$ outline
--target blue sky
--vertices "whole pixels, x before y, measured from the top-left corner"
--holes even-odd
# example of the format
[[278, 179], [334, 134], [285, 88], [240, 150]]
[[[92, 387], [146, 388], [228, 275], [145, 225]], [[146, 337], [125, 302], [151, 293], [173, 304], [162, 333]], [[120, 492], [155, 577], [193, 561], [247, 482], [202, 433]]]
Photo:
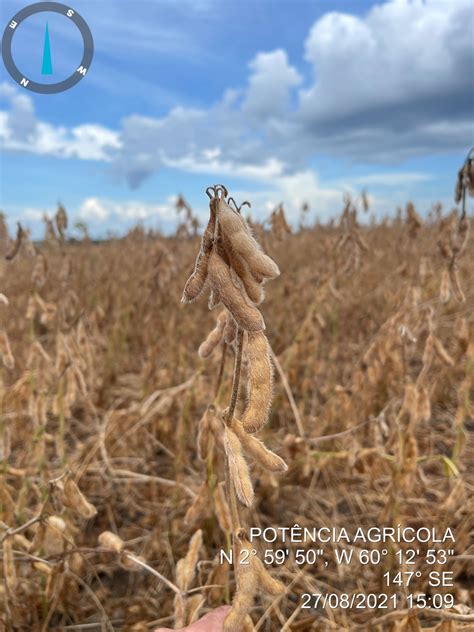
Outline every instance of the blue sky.
[[[377, 214], [392, 214], [397, 206], [412, 198], [423, 214], [438, 200], [451, 207], [455, 174], [474, 139], [474, 5], [472, 0], [395, 0], [391, 2], [308, 0], [239, 1], [221, 0], [75, 0], [72, 5], [87, 21], [94, 36], [95, 56], [87, 76], [71, 90], [57, 95], [38, 95], [18, 87], [1, 64], [0, 89], [1, 205], [10, 223], [20, 220], [41, 235], [41, 215], [54, 212], [57, 201], [62, 200], [73, 220], [86, 221], [94, 234], [121, 233], [137, 221], [167, 230], [177, 221], [173, 205], [176, 194], [183, 193], [202, 217], [206, 216], [205, 186], [223, 181], [238, 199], [251, 199], [255, 217], [264, 218], [275, 204], [283, 202], [290, 218], [297, 219], [302, 201], [308, 201], [313, 214], [325, 219], [339, 213], [343, 193], [367, 189]], [[19, 26], [14, 38], [15, 63], [30, 77], [39, 77], [45, 24], [48, 20], [55, 81], [64, 77], [80, 56], [78, 32], [68, 21], [52, 13], [32, 17]], [[1, 6], [2, 29], [25, 2], [4, 0]]]

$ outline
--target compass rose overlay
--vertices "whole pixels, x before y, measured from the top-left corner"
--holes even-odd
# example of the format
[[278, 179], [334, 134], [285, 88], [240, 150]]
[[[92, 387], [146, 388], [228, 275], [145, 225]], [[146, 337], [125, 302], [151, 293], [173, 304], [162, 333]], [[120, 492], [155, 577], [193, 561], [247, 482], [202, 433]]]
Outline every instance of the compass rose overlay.
[[[2, 55], [5, 66], [12, 78], [22, 87], [31, 91], [43, 94], [52, 94], [64, 91], [74, 86], [85, 77], [91, 65], [94, 51], [94, 45], [91, 31], [84, 19], [73, 9], [68, 6], [55, 2], [41, 2], [26, 6], [12, 17], [4, 31], [2, 41]], [[82, 58], [78, 66], [73, 69], [70, 75], [64, 80], [54, 83], [41, 83], [26, 76], [17, 66], [13, 58], [12, 49], [12, 41], [19, 25], [30, 16], [44, 12], [52, 12], [60, 14], [66, 19], [72, 21], [78, 29], [82, 37], [83, 47]], [[43, 52], [42, 75], [52, 75], [52, 67], [49, 36], [49, 32], [46, 24], [45, 43]]]

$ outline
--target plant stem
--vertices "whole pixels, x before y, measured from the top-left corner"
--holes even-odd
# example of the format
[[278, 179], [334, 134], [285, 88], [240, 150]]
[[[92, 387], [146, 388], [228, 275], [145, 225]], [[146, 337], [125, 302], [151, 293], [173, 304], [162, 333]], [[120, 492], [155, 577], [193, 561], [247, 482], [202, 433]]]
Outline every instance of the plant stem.
[[234, 534], [241, 528], [236, 495], [235, 489], [233, 484], [231, 480], [227, 457], [226, 456], [225, 469], [226, 495], [229, 501], [229, 506], [231, 514], [232, 526]]
[[240, 378], [242, 358], [243, 336], [243, 330], [238, 326], [237, 333], [237, 347], [234, 368], [231, 399], [226, 418], [226, 422], [227, 426], [230, 426], [233, 418], [233, 416], [237, 402], [239, 391]]
[[223, 343], [221, 359], [217, 380], [215, 391], [215, 395], [214, 399], [217, 400], [222, 382], [224, 372], [226, 356], [227, 348], [228, 344], [224, 341]]
[[[237, 345], [234, 368], [231, 399], [228, 411], [225, 419], [226, 425], [230, 428], [238, 398], [242, 358], [243, 336], [243, 330], [239, 327], [237, 330]], [[229, 503], [232, 521], [232, 525], [234, 534], [240, 527], [240, 521], [236, 495], [234, 486], [230, 476], [228, 460], [226, 455], [225, 468], [226, 492]], [[233, 553], [234, 557], [234, 568], [236, 563], [235, 556], [236, 553], [235, 538], [233, 544], [234, 549]]]

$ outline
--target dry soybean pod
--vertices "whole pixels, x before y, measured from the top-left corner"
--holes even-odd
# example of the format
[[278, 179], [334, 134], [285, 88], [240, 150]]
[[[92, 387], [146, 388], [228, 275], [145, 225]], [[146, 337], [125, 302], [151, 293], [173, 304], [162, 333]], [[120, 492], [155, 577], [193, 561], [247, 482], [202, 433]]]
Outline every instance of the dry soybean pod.
[[280, 275], [278, 267], [275, 262], [262, 251], [260, 246], [252, 235], [244, 218], [239, 214], [231, 209], [225, 201], [221, 199], [218, 203], [217, 211], [218, 219], [222, 228], [223, 232], [229, 240], [233, 251], [244, 259], [247, 263], [251, 272], [257, 279], [266, 278], [274, 278]]
[[184, 521], [186, 525], [193, 525], [206, 517], [209, 504], [209, 494], [206, 480], [200, 486], [196, 496], [187, 511], [184, 517]]
[[63, 484], [61, 498], [64, 505], [75, 512], [87, 519], [94, 517], [97, 513], [97, 509], [86, 498], [79, 488], [75, 481], [68, 477]]
[[446, 269], [444, 269], [441, 276], [441, 280], [440, 287], [439, 296], [441, 303], [446, 304], [449, 302], [450, 297], [451, 285], [449, 271]]
[[213, 495], [214, 506], [217, 519], [218, 519], [219, 525], [224, 532], [232, 532], [232, 518], [223, 487], [224, 483], [219, 483], [214, 490]]
[[449, 268], [450, 279], [453, 292], [457, 300], [462, 303], [466, 302], [466, 298], [461, 285], [458, 272], [457, 265], [454, 265]]
[[201, 248], [201, 249], [196, 260], [194, 271], [188, 279], [185, 285], [181, 301], [184, 303], [189, 303], [197, 299], [204, 289], [206, 283], [208, 271], [208, 264], [210, 255], [210, 251], [207, 251]]
[[455, 362], [454, 360], [447, 351], [442, 343], [440, 339], [435, 336], [433, 338], [434, 348], [439, 357], [443, 362], [449, 366], [454, 366]]
[[196, 568], [199, 558], [199, 553], [202, 546], [202, 530], [198, 529], [191, 538], [186, 556], [178, 561], [176, 565], [176, 584], [180, 590], [185, 591], [187, 590], [192, 582], [196, 572]]
[[105, 531], [100, 534], [98, 538], [99, 544], [105, 548], [115, 551], [116, 553], [120, 553], [124, 550], [125, 545], [123, 541], [120, 537], [113, 533], [109, 531]]
[[188, 279], [185, 285], [181, 301], [184, 303], [189, 303], [197, 299], [200, 295], [205, 287], [208, 274], [208, 267], [210, 255], [212, 248], [214, 233], [216, 222], [216, 216], [211, 204], [211, 215], [207, 226], [202, 237], [200, 250], [196, 259], [194, 270]]
[[243, 623], [253, 604], [254, 597], [258, 588], [258, 576], [251, 561], [252, 555], [252, 546], [245, 538], [241, 538], [237, 535], [235, 536], [239, 543], [237, 559], [235, 560], [237, 571], [238, 585], [238, 589], [234, 597], [231, 610], [224, 621], [223, 632], [242, 632]]
[[251, 302], [257, 305], [261, 304], [264, 299], [264, 291], [262, 282], [257, 281], [254, 276], [250, 272], [249, 267], [243, 259], [239, 258], [233, 253], [230, 255], [231, 270], [235, 281], [238, 286], [243, 288], [247, 296]]
[[198, 353], [201, 358], [206, 358], [210, 356], [222, 339], [224, 330], [226, 324], [227, 318], [227, 310], [223, 310], [218, 316], [215, 328], [210, 332], [205, 341], [201, 344], [199, 348]]
[[10, 593], [14, 594], [17, 584], [17, 578], [16, 569], [14, 561], [13, 548], [12, 538], [7, 536], [3, 543], [3, 569], [6, 586]]
[[11, 350], [9, 339], [6, 331], [2, 331], [0, 335], [0, 358], [3, 362], [3, 364], [8, 370], [12, 370], [15, 365], [15, 360]]
[[208, 407], [199, 422], [198, 429], [197, 444], [197, 448], [198, 456], [201, 461], [206, 461], [208, 454], [208, 448], [210, 432], [210, 428], [209, 417], [210, 413]]
[[249, 364], [248, 389], [248, 403], [241, 421], [246, 432], [252, 433], [258, 431], [267, 421], [272, 398], [273, 378], [273, 369], [270, 357], [270, 350], [267, 338], [263, 332], [249, 332], [247, 349]]
[[456, 232], [453, 237], [452, 242], [452, 247], [453, 255], [459, 258], [463, 253], [465, 249], [469, 236], [469, 222], [468, 218], [464, 216], [460, 220]]
[[208, 272], [210, 281], [213, 287], [219, 291], [222, 302], [231, 313], [239, 326], [248, 331], [262, 331], [265, 327], [263, 317], [257, 308], [246, 301], [244, 296], [239, 288], [236, 288], [232, 280], [229, 269], [218, 253], [214, 249], [210, 256]]
[[253, 457], [265, 468], [271, 471], [278, 472], [278, 471], [283, 472], [288, 470], [288, 467], [284, 460], [276, 454], [271, 451], [256, 437], [247, 433], [242, 426], [242, 422], [235, 418], [232, 420], [232, 429], [240, 440], [245, 451]]
[[210, 311], [211, 311], [220, 304], [221, 304], [221, 298], [219, 292], [214, 288], [215, 289], [211, 289], [211, 290], [208, 301], [208, 307]]
[[236, 434], [227, 426], [224, 433], [224, 445], [229, 464], [230, 478], [239, 499], [243, 504], [249, 507], [253, 504], [254, 492], [250, 476], [248, 465], [242, 452], [242, 446], [240, 441]]
[[235, 321], [232, 315], [228, 311], [226, 325], [224, 329], [224, 333], [223, 335], [224, 339], [227, 344], [231, 344], [234, 340], [236, 336], [237, 330], [237, 326]]
[[227, 253], [230, 265], [240, 280], [247, 295], [250, 300], [258, 306], [264, 300], [264, 292], [262, 283], [256, 280], [254, 276], [251, 273], [247, 262], [239, 255], [233, 251], [231, 246], [227, 237], [223, 236], [223, 242], [224, 248]]
[[13, 260], [18, 253], [24, 236], [24, 232], [22, 227], [20, 223], [18, 223], [16, 239], [12, 247], [9, 251], [5, 256], [5, 259], [9, 261]]
[[267, 570], [262, 561], [255, 555], [251, 555], [251, 562], [254, 567], [255, 572], [258, 578], [260, 587], [269, 594], [275, 596], [285, 593], [285, 585], [280, 581], [273, 578]]

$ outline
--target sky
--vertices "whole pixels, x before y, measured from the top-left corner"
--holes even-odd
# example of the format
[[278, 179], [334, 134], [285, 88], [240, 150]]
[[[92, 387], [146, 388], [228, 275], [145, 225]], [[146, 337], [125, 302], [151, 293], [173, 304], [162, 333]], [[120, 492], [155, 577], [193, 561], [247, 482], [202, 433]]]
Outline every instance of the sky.
[[[207, 213], [206, 186], [219, 182], [226, 184], [236, 201], [251, 200], [254, 219], [264, 219], [277, 204], [283, 203], [290, 221], [297, 222], [303, 201], [309, 204], [311, 217], [324, 221], [340, 213], [344, 193], [367, 192], [377, 216], [394, 214], [396, 207], [412, 199], [423, 215], [438, 201], [451, 208], [456, 173], [474, 142], [474, 0], [394, 0], [380, 3], [368, 0], [73, 0], [72, 6], [88, 23], [94, 39], [94, 59], [86, 75], [73, 89], [46, 96], [19, 87], [0, 63], [0, 206], [12, 226], [19, 220], [37, 235], [42, 234], [42, 215], [54, 214], [58, 200], [64, 204], [73, 222], [86, 222], [93, 235], [122, 234], [136, 223], [169, 232], [176, 224], [175, 199], [182, 193], [203, 221]], [[59, 81], [75, 70], [81, 58], [82, 42], [79, 32], [69, 20], [53, 13], [41, 13], [26, 19], [14, 34], [12, 46], [15, 63], [30, 78], [45, 82]], [[40, 75], [46, 22], [49, 30], [53, 77]], [[28, 3], [2, 0], [0, 18], [2, 32], [14, 15]]]

